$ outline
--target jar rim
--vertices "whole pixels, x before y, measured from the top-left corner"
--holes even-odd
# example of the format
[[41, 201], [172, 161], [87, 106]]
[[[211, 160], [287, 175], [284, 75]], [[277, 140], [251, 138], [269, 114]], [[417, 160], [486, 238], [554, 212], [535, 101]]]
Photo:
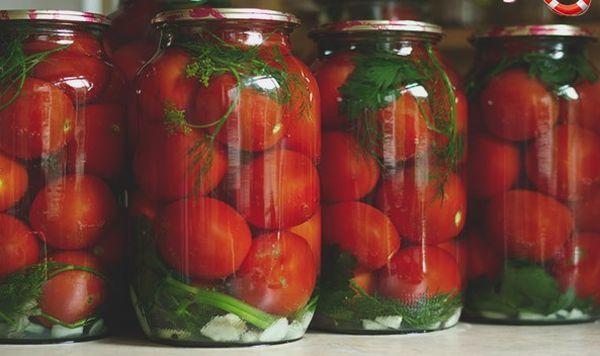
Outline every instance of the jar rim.
[[173, 10], [162, 12], [156, 15], [152, 20], [152, 24], [176, 23], [181, 22], [210, 22], [224, 20], [251, 20], [268, 21], [277, 23], [297, 25], [301, 22], [295, 15], [288, 13], [278, 11], [253, 8], [215, 8], [202, 6], [200, 7], [191, 7], [183, 9]]
[[544, 25], [508, 26], [494, 26], [475, 32], [472, 37], [473, 40], [484, 39], [520, 37], [536, 37], [540, 36], [557, 37], [574, 37], [595, 39], [596, 37], [592, 31], [584, 27], [562, 24], [546, 24]]
[[354, 33], [377, 32], [387, 31], [396, 32], [402, 32], [419, 33], [441, 37], [443, 33], [442, 27], [432, 23], [410, 20], [357, 20], [351, 21], [336, 22], [323, 25], [310, 33], [313, 37], [326, 34], [345, 33]]
[[66, 10], [51, 10], [29, 9], [23, 9], [19, 10], [0, 10], [0, 21], [20, 21], [24, 20], [31, 21], [62, 22], [77, 23], [94, 24], [108, 26], [112, 23], [106, 16], [97, 13]]

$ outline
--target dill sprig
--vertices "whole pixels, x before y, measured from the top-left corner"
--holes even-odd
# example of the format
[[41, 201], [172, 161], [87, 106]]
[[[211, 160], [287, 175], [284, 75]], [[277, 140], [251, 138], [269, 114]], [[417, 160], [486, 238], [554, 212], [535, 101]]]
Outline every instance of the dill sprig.
[[465, 136], [458, 132], [457, 99], [455, 88], [452, 82], [444, 69], [431, 44], [426, 44], [426, 50], [429, 58], [433, 66], [430, 70], [437, 74], [436, 79], [428, 87], [431, 92], [429, 99], [430, 106], [436, 127], [430, 127], [431, 130], [444, 137], [447, 141], [442, 143], [438, 140], [432, 140], [433, 151], [438, 161], [445, 169], [434, 178], [440, 180], [439, 189], [439, 194], [443, 199], [445, 196], [444, 192], [445, 186], [451, 174], [457, 170], [464, 153], [465, 145]]
[[362, 288], [352, 281], [353, 275], [352, 271], [356, 268], [357, 263], [354, 257], [333, 245], [326, 250], [326, 256], [323, 260], [326, 264], [323, 269], [323, 273], [321, 285], [321, 295], [317, 310], [320, 318], [324, 317], [338, 325], [344, 325], [351, 328], [361, 328], [361, 320], [373, 320], [378, 317], [389, 316], [402, 316], [404, 325], [409, 329], [423, 329], [447, 320], [456, 313], [462, 305], [461, 295], [447, 294], [441, 294], [429, 297], [425, 294], [418, 299], [410, 303], [406, 303], [401, 301], [367, 293]]
[[[292, 98], [292, 89], [300, 80], [297, 75], [289, 73], [287, 64], [279, 47], [273, 47], [271, 59], [267, 61], [261, 53], [263, 46], [259, 45], [243, 47], [228, 43], [218, 36], [209, 32], [203, 32], [204, 36], [193, 39], [188, 39], [176, 41], [175, 45], [188, 53], [192, 58], [193, 62], [186, 67], [185, 74], [187, 78], [196, 78], [204, 87], [208, 87], [213, 78], [224, 75], [231, 75], [235, 80], [235, 87], [232, 91], [232, 102], [224, 114], [215, 121], [203, 125], [192, 124], [186, 120], [186, 112], [167, 106], [165, 110], [165, 124], [172, 130], [185, 133], [192, 129], [206, 129], [203, 139], [195, 144], [189, 152], [192, 159], [189, 170], [193, 172], [199, 171], [195, 184], [196, 190], [201, 186], [203, 177], [209, 170], [213, 161], [213, 155], [216, 139], [230, 117], [240, 103], [240, 94], [243, 88], [250, 87], [268, 96], [281, 105], [291, 105], [302, 98]], [[269, 81], [268, 90], [262, 84]]]
[[54, 49], [29, 55], [25, 54], [22, 44], [26, 36], [18, 35], [9, 35], [5, 37], [0, 37], [0, 98], [4, 99], [6, 95], [13, 91], [9, 98], [0, 103], [0, 111], [4, 110], [14, 102], [19, 97], [27, 77], [34, 67], [45, 60], [49, 55], [66, 49], [69, 45], [58, 47]]
[[[71, 271], [84, 271], [95, 275], [105, 280], [107, 279], [103, 274], [93, 268], [47, 261], [45, 262], [33, 265], [0, 279], [0, 321], [11, 326], [16, 327], [22, 319], [34, 316], [40, 316], [64, 326], [73, 328], [79, 326], [87, 324], [90, 318], [71, 324], [66, 324], [42, 312], [39, 307], [39, 300], [46, 282], [59, 274]], [[11, 332], [17, 332], [20, 330], [11, 330]]]

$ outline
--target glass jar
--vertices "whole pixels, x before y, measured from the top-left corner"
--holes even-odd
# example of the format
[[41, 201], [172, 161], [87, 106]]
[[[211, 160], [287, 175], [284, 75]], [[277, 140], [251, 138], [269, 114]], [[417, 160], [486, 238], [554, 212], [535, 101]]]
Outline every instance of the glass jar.
[[124, 111], [119, 101], [122, 87], [103, 51], [101, 35], [109, 23], [106, 18], [96, 14], [67, 11], [14, 10], [0, 12], [0, 60], [2, 68], [0, 75], [0, 309], [0, 341], [23, 343], [78, 341], [103, 336], [105, 332], [105, 303], [110, 297], [109, 289], [123, 252], [124, 223], [120, 218], [125, 162], [125, 143]]
[[430, 5], [423, 1], [415, 0], [315, 0], [324, 9], [323, 14], [322, 22], [325, 23], [356, 20], [421, 20], [426, 14], [426, 8]]
[[136, 184], [141, 193], [134, 224], [137, 256], [132, 284], [133, 300], [146, 335], [155, 341], [188, 345], [244, 345], [278, 343], [301, 339], [313, 315], [316, 299], [315, 289], [320, 255], [320, 198], [317, 165], [320, 159], [320, 101], [317, 84], [309, 69], [292, 55], [288, 36], [299, 21], [292, 15], [269, 10], [193, 8], [159, 14], [154, 21], [162, 32], [161, 50], [141, 72], [137, 82], [137, 111], [140, 118], [133, 165]]
[[410, 21], [354, 21], [323, 26], [313, 34], [321, 55], [314, 67], [322, 96], [323, 148], [320, 171], [323, 206], [323, 257], [320, 298], [315, 321], [316, 328], [339, 332], [368, 334], [424, 332], [448, 328], [456, 324], [461, 313], [464, 251], [460, 237], [466, 218], [466, 188], [462, 173], [467, 115], [464, 94], [454, 86], [437, 54], [436, 45], [442, 34], [440, 27], [426, 23]]
[[600, 114], [597, 103], [600, 98], [600, 83], [597, 72], [587, 56], [586, 48], [595, 41], [591, 34], [582, 28], [564, 25], [540, 25], [496, 28], [477, 35], [473, 42], [477, 50], [476, 64], [468, 86], [472, 109], [469, 176], [470, 199], [477, 208], [469, 224], [469, 285], [466, 303], [469, 317], [492, 322], [522, 324], [549, 324], [588, 321], [599, 317], [600, 293], [600, 230], [598, 208], [600, 189]]
[[230, 4], [228, 0], [120, 0], [117, 11], [108, 16], [112, 21], [111, 28], [107, 31], [106, 40], [106, 45], [116, 66], [121, 69], [129, 82], [133, 81], [137, 72], [154, 54], [158, 48], [159, 34], [151, 24], [152, 18], [160, 12], [195, 5], [203, 5], [222, 6]]

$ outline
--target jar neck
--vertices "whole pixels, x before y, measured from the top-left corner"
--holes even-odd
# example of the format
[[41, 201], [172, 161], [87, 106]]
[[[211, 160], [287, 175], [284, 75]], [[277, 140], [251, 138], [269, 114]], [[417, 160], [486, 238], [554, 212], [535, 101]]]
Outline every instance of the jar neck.
[[437, 43], [439, 39], [435, 36], [410, 33], [386, 33], [372, 32], [374, 33], [352, 34], [332, 34], [320, 35], [315, 39], [320, 53], [323, 55], [329, 52], [350, 51], [356, 51], [368, 53], [376, 51], [388, 51], [397, 52], [402, 55], [411, 55], [411, 49], [421, 48], [422, 49], [428, 46], [436, 47]]
[[19, 21], [17, 22], [12, 22], [0, 23], [0, 32], [14, 36], [21, 36], [40, 35], [51, 34], [58, 37], [66, 37], [74, 35], [76, 33], [85, 32], [95, 37], [100, 38], [105, 29], [101, 26], [94, 24], [72, 23], [60, 23], [41, 21]]
[[587, 57], [587, 48], [594, 41], [588, 38], [576, 37], [571, 38], [555, 37], [516, 37], [512, 38], [503, 38], [485, 39], [475, 40], [475, 46], [477, 50], [476, 60], [484, 62], [496, 62], [504, 58], [509, 59], [516, 58], [528, 53], [547, 53], [557, 57], [565, 55], [582, 55]]
[[255, 20], [251, 22], [216, 22], [199, 24], [189, 24], [167, 25], [162, 28], [162, 35], [161, 46], [192, 41], [213, 41], [218, 38], [226, 43], [242, 47], [279, 47], [283, 54], [291, 53], [291, 46], [289, 38], [290, 28], [284, 26]]

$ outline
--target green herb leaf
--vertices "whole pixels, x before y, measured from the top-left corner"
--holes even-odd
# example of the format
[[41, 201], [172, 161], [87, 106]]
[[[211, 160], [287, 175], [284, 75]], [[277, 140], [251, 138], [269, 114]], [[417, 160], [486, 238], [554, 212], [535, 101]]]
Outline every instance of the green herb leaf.
[[[529, 52], [513, 58], [504, 58], [493, 67], [488, 69], [485, 75], [481, 78], [473, 76], [468, 80], [467, 89], [467, 96], [472, 97], [482, 90], [489, 82], [494, 77], [510, 68], [521, 67], [527, 68], [530, 76], [537, 78], [546, 85], [548, 89], [560, 95], [562, 94], [561, 88], [567, 85], [573, 85], [583, 81], [594, 82], [598, 81], [598, 75], [590, 61], [584, 55], [578, 54], [570, 54], [566, 53], [561, 56], [556, 56], [551, 53], [535, 52]], [[567, 95], [563, 97], [570, 99]]]
[[565, 293], [561, 292], [555, 279], [540, 266], [529, 262], [517, 261], [508, 261], [505, 267], [503, 278], [494, 285], [486, 278], [482, 278], [470, 283], [467, 295], [467, 304], [471, 314], [479, 314], [479, 312], [496, 312], [512, 317], [516, 317], [523, 312], [545, 315], [549, 315], [561, 310], [568, 310], [576, 308], [583, 310], [591, 310], [593, 303], [576, 297], [574, 291], [570, 290]]

